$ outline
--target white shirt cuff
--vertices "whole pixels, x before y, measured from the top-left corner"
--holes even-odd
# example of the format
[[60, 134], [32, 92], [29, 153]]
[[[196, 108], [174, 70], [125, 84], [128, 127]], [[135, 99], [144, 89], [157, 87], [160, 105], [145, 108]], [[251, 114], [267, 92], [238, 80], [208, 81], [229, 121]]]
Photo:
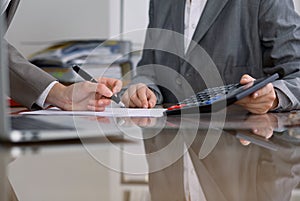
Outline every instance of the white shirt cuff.
[[52, 82], [48, 85], [48, 86], [42, 93], [38, 98], [36, 101], [36, 104], [42, 108], [45, 108], [49, 106], [51, 104], [45, 104], [45, 101], [50, 91], [55, 84], [59, 82], [58, 81], [54, 81]]

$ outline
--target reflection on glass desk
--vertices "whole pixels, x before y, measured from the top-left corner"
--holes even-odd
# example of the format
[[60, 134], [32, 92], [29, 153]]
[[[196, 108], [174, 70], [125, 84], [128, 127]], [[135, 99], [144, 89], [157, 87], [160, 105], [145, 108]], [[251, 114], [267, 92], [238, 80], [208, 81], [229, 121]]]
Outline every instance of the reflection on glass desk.
[[[1, 157], [2, 165], [7, 160], [7, 168], [5, 172], [0, 167], [1, 178], [8, 178], [7, 189], [8, 200], [31, 201], [51, 201], [56, 200], [71, 201], [80, 201], [84, 200], [93, 201], [184, 201], [188, 200], [227, 201], [254, 201], [300, 201], [299, 185], [300, 177], [300, 134], [297, 113], [272, 113], [264, 115], [251, 115], [243, 111], [233, 109], [227, 112], [224, 122], [212, 121], [210, 115], [176, 117], [146, 118], [118, 118], [98, 119], [100, 125], [110, 123], [118, 124], [121, 129], [128, 126], [140, 128], [142, 132], [132, 133], [124, 133], [123, 138], [109, 140], [93, 139], [86, 140], [38, 144], [1, 145]], [[2, 179], [1, 187], [6, 182]]]

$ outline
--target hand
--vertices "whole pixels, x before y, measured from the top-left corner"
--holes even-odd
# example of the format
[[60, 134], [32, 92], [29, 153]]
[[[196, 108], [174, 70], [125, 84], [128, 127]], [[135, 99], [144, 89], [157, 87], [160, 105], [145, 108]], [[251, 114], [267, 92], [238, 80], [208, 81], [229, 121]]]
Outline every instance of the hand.
[[140, 84], [131, 85], [125, 92], [122, 97], [122, 102], [128, 107], [148, 108], [153, 108], [155, 105], [157, 100], [155, 95], [152, 90], [149, 89], [145, 84], [139, 83]]
[[84, 110], [103, 111], [111, 102], [109, 98], [115, 93], [119, 92], [122, 87], [122, 84], [120, 80], [109, 78], [100, 78], [97, 83], [93, 83], [88, 81], [76, 83], [69, 86], [65, 86], [59, 83], [55, 84], [53, 88], [50, 91], [46, 99], [46, 103], [56, 106], [64, 110]]
[[[250, 95], [236, 102], [236, 104], [240, 105], [252, 113], [257, 114], [264, 114], [273, 109], [277, 107], [278, 103], [278, 99], [275, 92], [273, 85], [270, 82], [269, 84]], [[255, 79], [248, 75], [243, 75], [240, 82], [243, 85], [254, 81]]]

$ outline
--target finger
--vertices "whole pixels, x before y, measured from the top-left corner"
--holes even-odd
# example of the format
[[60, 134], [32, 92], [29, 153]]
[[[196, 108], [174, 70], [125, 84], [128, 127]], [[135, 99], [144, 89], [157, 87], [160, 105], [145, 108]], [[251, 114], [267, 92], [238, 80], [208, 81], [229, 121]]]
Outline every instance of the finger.
[[262, 88], [253, 93], [252, 96], [254, 99], [260, 97], [265, 96], [270, 94], [271, 95], [275, 96], [274, 88], [272, 84], [270, 83], [268, 84]]
[[276, 97], [275, 91], [271, 90], [271, 92], [263, 95], [256, 98], [254, 98], [251, 96], [246, 97], [241, 100], [237, 101], [236, 104], [238, 104], [242, 106], [246, 109], [252, 112], [251, 110], [255, 109], [256, 110], [260, 110], [260, 112], [254, 112], [255, 113], [261, 113], [259, 114], [265, 113], [276, 106], [277, 106]]
[[130, 100], [129, 105], [130, 108], [136, 108], [139, 107], [135, 104], [136, 103]]
[[107, 78], [106, 81], [106, 83], [105, 84], [111, 89], [113, 93], [115, 93], [119, 92], [122, 88], [122, 82], [120, 80], [111, 78]]
[[142, 103], [139, 98], [137, 94], [137, 87], [135, 86], [133, 86], [129, 88], [128, 91], [130, 102], [130, 107], [142, 107]]
[[113, 89], [112, 87], [112, 91], [114, 94], [121, 91], [122, 87], [122, 82], [119, 80], [117, 80], [114, 84]]
[[95, 105], [96, 106], [104, 107], [103, 106], [105, 107], [111, 104], [111, 99], [100, 99], [99, 101], [98, 99]]
[[98, 100], [89, 100], [88, 106], [89, 105], [96, 107], [105, 107], [109, 105], [110, 105], [111, 101], [110, 99], [102, 99]]
[[110, 97], [114, 94], [113, 93], [105, 84], [99, 83], [97, 87], [97, 91], [96, 92], [106, 97]]
[[148, 107], [151, 108], [152, 108], [156, 105], [157, 99], [153, 91], [149, 89], [147, 91]]
[[127, 107], [133, 107], [131, 108], [136, 107], [138, 107], [131, 101], [130, 96], [130, 94], [128, 93], [130, 93], [128, 89], [127, 89], [123, 95], [121, 99], [122, 99], [122, 101], [125, 105]]
[[128, 107], [129, 107], [130, 99], [129, 100], [128, 90], [126, 90], [122, 96], [121, 99], [125, 106]]
[[244, 74], [241, 78], [240, 83], [241, 84], [243, 85], [249, 83], [249, 82], [253, 82], [255, 79], [249, 75], [248, 74]]
[[246, 109], [251, 110], [256, 110], [261, 112], [255, 112], [257, 113], [265, 113], [269, 111], [269, 110], [273, 108], [274, 102], [273, 97], [272, 99], [268, 98], [260, 97], [262, 98], [256, 99], [246, 99], [249, 101], [241, 102], [237, 103]]
[[100, 83], [104, 84], [109, 88], [111, 89], [113, 93], [116, 93], [120, 91], [122, 87], [122, 82], [120, 80], [112, 78], [108, 78], [102, 77], [104, 78], [100, 78], [99, 81]]
[[135, 103], [132, 101], [136, 101], [135, 100], [133, 96], [133, 100], [131, 99], [133, 95], [134, 95], [136, 91], [134, 86], [132, 86], [128, 88], [125, 92], [122, 98], [124, 104], [128, 107], [136, 107]]
[[148, 108], [148, 104], [147, 91], [148, 88], [144, 87], [140, 87], [137, 91], [137, 96], [139, 99], [141, 103], [141, 107], [146, 108]]
[[137, 96], [137, 94], [134, 94], [130, 96], [130, 107], [137, 107], [141, 108], [142, 107], [142, 103]]
[[251, 105], [255, 107], [260, 107], [260, 105], [266, 104], [270, 102], [272, 102], [273, 99], [269, 97], [265, 96], [254, 99], [254, 98], [250, 96], [249, 98], [249, 96], [244, 98], [243, 99], [236, 102], [237, 103], [241, 105], [249, 105], [249, 106]]
[[98, 100], [104, 97], [105, 96], [100, 95], [102, 94], [96, 93], [95, 92], [94, 99], [97, 100]]

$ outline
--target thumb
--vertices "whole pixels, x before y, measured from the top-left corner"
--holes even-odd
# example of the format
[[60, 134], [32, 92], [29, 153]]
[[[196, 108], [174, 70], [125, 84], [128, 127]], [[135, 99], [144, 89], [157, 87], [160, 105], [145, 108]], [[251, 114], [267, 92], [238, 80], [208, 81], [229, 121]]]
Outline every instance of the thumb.
[[241, 77], [240, 84], [244, 84], [243, 85], [253, 81], [256, 80], [254, 78], [247, 74], [245, 74]]

